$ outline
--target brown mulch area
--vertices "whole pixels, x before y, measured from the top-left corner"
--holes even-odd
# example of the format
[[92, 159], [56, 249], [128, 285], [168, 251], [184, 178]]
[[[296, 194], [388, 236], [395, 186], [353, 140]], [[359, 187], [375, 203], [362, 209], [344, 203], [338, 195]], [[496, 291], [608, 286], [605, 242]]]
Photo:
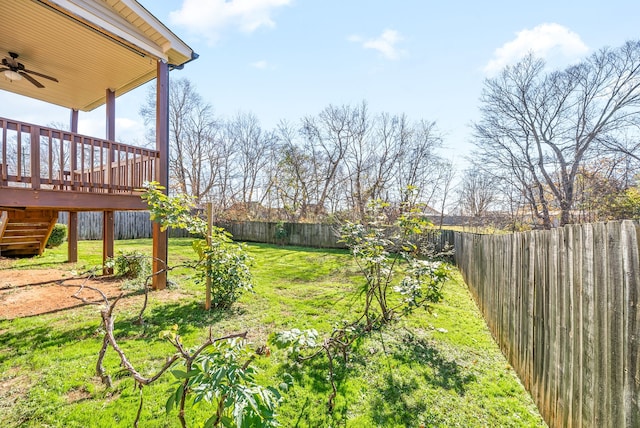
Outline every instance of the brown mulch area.
[[99, 277], [90, 279], [82, 278], [74, 278], [70, 272], [56, 269], [4, 270], [0, 271], [0, 319], [10, 319], [45, 314], [75, 307], [85, 304], [80, 300], [71, 296], [75, 295], [89, 301], [102, 302], [101, 296], [96, 292], [85, 287], [89, 286], [97, 288], [111, 298], [120, 294], [122, 281], [107, 277]]

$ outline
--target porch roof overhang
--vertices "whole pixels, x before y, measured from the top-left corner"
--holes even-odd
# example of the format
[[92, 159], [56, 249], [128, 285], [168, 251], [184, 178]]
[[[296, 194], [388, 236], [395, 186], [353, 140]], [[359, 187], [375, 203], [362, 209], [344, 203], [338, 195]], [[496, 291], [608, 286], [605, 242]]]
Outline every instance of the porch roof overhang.
[[46, 87], [39, 89], [26, 79], [11, 81], [0, 72], [0, 90], [4, 90], [72, 109], [89, 111], [106, 103], [106, 89], [114, 90], [116, 97], [156, 78], [158, 61], [165, 61], [172, 67], [179, 67], [197, 57], [196, 53], [135, 0], [0, 0], [0, 14], [2, 21], [0, 28], [0, 58], [9, 57], [8, 51], [19, 54], [18, 60], [29, 70], [55, 77], [57, 82], [31, 75]]

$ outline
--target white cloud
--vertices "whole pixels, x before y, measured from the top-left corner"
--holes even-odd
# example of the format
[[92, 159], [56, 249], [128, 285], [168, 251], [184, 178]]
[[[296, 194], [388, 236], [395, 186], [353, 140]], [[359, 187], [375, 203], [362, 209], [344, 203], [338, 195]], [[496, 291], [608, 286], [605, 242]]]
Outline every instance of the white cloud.
[[105, 127], [106, 127], [104, 119], [91, 118], [85, 117], [90, 115], [85, 115], [84, 119], [81, 117], [78, 122], [78, 131], [80, 134], [92, 136], [99, 138], [105, 138]]
[[269, 66], [268, 62], [265, 60], [259, 60], [261, 61], [257, 61], [250, 64], [251, 67], [259, 69], [267, 69]]
[[291, 4], [292, 0], [184, 0], [181, 9], [170, 13], [170, 20], [173, 24], [185, 26], [190, 31], [206, 39], [212, 44], [218, 41], [222, 32], [230, 28], [236, 28], [249, 34], [261, 27], [274, 27], [275, 23], [271, 16], [275, 9]]
[[407, 53], [396, 45], [404, 39], [397, 31], [389, 29], [385, 29], [381, 35], [375, 38], [365, 39], [356, 35], [352, 35], [347, 38], [348, 41], [362, 44], [362, 48], [378, 50], [385, 58], [392, 60], [397, 59]]
[[[127, 144], [143, 144], [145, 135], [145, 127], [141, 120], [135, 120], [125, 117], [116, 117], [115, 129], [116, 131], [116, 141]], [[82, 115], [78, 123], [78, 131], [80, 134], [87, 135], [99, 138], [105, 138], [106, 130], [105, 119], [101, 117], [99, 113], [105, 114], [101, 111], [96, 113], [92, 112]]]
[[567, 63], [575, 60], [585, 55], [589, 50], [588, 46], [583, 42], [578, 34], [561, 25], [554, 23], [547, 23], [536, 26], [532, 29], [525, 29], [517, 33], [515, 38], [494, 51], [493, 57], [484, 68], [485, 73], [492, 75], [502, 70], [505, 66], [516, 62], [531, 52], [537, 57], [549, 60], [561, 61]]

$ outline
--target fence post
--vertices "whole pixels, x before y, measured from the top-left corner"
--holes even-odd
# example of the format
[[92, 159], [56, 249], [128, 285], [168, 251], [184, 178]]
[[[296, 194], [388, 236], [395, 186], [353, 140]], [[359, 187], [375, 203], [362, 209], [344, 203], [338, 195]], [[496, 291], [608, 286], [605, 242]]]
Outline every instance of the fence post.
[[[206, 287], [206, 294], [205, 309], [210, 311], [211, 307], [211, 259], [210, 254], [207, 254], [207, 264]], [[210, 249], [212, 243], [211, 239], [213, 224], [213, 211], [212, 202], [206, 203], [207, 226], [207, 230], [206, 239], [207, 245]]]

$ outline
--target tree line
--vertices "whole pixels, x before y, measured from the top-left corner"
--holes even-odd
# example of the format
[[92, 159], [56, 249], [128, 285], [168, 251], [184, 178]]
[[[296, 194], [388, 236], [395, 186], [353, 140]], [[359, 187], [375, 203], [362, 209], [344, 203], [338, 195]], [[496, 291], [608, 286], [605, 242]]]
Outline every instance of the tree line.
[[[419, 201], [433, 208], [433, 214], [445, 211], [446, 206], [453, 212], [485, 223], [497, 218], [501, 226], [516, 229], [523, 227], [549, 228], [570, 223], [625, 218], [640, 218], [640, 195], [637, 172], [640, 162], [640, 42], [633, 41], [616, 48], [603, 48], [577, 63], [560, 70], [549, 69], [543, 60], [530, 54], [514, 65], [506, 66], [498, 76], [486, 79], [479, 101], [480, 119], [472, 124], [474, 151], [468, 156], [470, 167], [461, 174], [452, 197], [455, 172], [451, 163], [437, 153], [444, 141], [434, 122], [423, 120], [412, 121], [405, 114], [372, 113], [365, 101], [352, 105], [329, 105], [315, 115], [305, 116], [294, 122], [281, 121], [274, 129], [263, 129], [254, 113], [239, 113], [230, 118], [220, 118], [187, 78], [171, 81], [170, 118], [170, 171], [172, 191], [189, 194], [201, 202], [212, 202], [218, 215], [249, 219], [299, 221], [322, 221], [332, 218], [363, 220], [368, 201], [378, 199], [390, 204], [389, 213], [409, 202]], [[151, 91], [141, 113], [148, 125], [155, 119], [155, 94]]]
[[[211, 104], [203, 100], [189, 79], [178, 79], [171, 82], [170, 119], [170, 178], [172, 191], [189, 194], [200, 202], [212, 202], [217, 215], [248, 219], [299, 221], [323, 221], [333, 217], [354, 220], [364, 219], [367, 203], [374, 198], [391, 204], [390, 212], [408, 202], [419, 201], [432, 206], [445, 204], [453, 177], [453, 167], [436, 152], [442, 145], [442, 138], [434, 122], [409, 120], [405, 114], [371, 113], [365, 100], [356, 105], [327, 106], [317, 114], [303, 117], [296, 122], [281, 121], [273, 130], [263, 130], [255, 114], [242, 112], [228, 119], [216, 117]], [[148, 125], [155, 119], [155, 101], [151, 90], [148, 99], [140, 112]]]

